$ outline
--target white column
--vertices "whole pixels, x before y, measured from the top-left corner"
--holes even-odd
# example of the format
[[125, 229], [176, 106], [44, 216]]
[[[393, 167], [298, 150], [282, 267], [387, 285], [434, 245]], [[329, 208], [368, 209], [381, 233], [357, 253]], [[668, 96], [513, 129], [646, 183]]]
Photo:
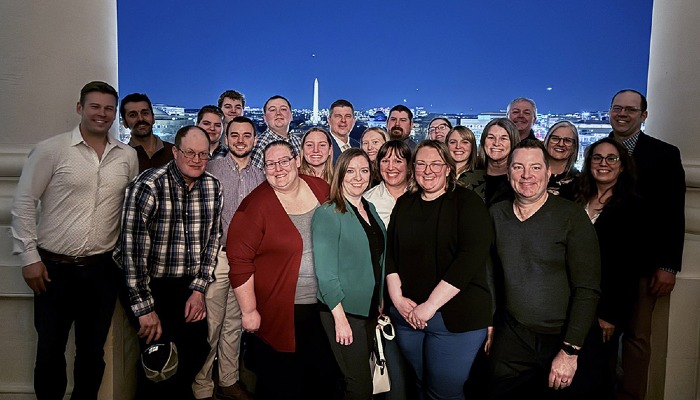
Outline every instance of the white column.
[[[0, 355], [0, 399], [33, 398], [33, 370], [36, 347], [36, 336], [33, 324], [33, 296], [21, 277], [18, 258], [11, 255], [11, 242], [9, 238], [10, 208], [16, 184], [28, 151], [36, 142], [73, 128], [79, 121], [76, 110], [80, 90], [85, 83], [94, 80], [106, 81], [117, 88], [117, 23], [116, 0], [79, 0], [57, 1], [31, 0], [19, 1], [0, 1], [0, 134], [0, 322], [0, 337], [3, 343]], [[123, 346], [114, 339], [120, 335], [110, 334], [105, 350], [107, 366], [100, 396], [101, 399], [126, 398], [122, 389], [126, 386], [119, 377], [123, 371], [113, 367], [120, 364], [121, 353], [115, 351]], [[70, 344], [66, 360], [71, 364], [74, 350]], [[113, 331], [121, 328], [118, 321], [113, 327]]]
[[[647, 97], [649, 104], [649, 114], [645, 131], [679, 147], [686, 174], [687, 189], [686, 202], [686, 236], [682, 272], [678, 275], [676, 286], [670, 298], [659, 302], [654, 316], [653, 355], [648, 399], [695, 399], [700, 390], [699, 356], [700, 352], [700, 265], [700, 119], [697, 114], [700, 109], [700, 25], [697, 20], [700, 15], [700, 2], [696, 0], [666, 0], [654, 2], [653, 11]], [[663, 182], [659, 182], [659, 190], [664, 191]]]

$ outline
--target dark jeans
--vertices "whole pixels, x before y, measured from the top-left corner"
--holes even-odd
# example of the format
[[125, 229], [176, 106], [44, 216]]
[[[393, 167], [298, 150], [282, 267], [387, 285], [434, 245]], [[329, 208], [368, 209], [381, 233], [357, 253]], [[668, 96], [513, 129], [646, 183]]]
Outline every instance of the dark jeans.
[[119, 275], [110, 254], [106, 254], [97, 262], [87, 265], [60, 263], [43, 260], [51, 280], [47, 285], [47, 291], [34, 297], [34, 322], [38, 337], [37, 353], [34, 374], [34, 385], [37, 399], [62, 399], [66, 392], [67, 382], [65, 351], [71, 326], [75, 323], [75, 340], [76, 352], [74, 364], [74, 386], [71, 399], [96, 399], [102, 380], [105, 367], [104, 356], [104, 345], [110, 327], [116, 301]]
[[427, 323], [426, 329], [414, 329], [403, 319], [396, 309], [392, 307], [390, 313], [396, 332], [396, 339], [402, 352], [415, 372], [417, 378], [416, 383], [418, 390], [430, 399], [464, 399], [464, 386], [470, 372], [472, 364], [488, 333], [486, 328], [463, 332], [451, 332], [446, 328], [441, 313], [437, 312]]
[[[178, 351], [178, 366], [177, 373], [165, 381], [153, 382], [146, 377], [139, 357], [138, 368], [136, 400], [170, 399], [194, 399], [192, 388], [195, 376], [202, 367], [209, 352], [210, 347], [207, 340], [207, 327], [206, 320], [190, 323], [185, 323], [185, 305], [193, 291], [189, 287], [193, 277], [181, 277], [179, 278], [152, 278], [149, 285], [154, 302], [155, 311], [161, 323], [163, 333], [160, 339], [150, 343], [171, 341], [175, 343]], [[137, 330], [139, 329], [138, 320], [128, 308], [126, 312], [131, 315], [129, 319]], [[150, 345], [145, 343], [144, 339], [138, 338], [141, 352]]]
[[[250, 336], [249, 351], [252, 353], [246, 356], [254, 358], [256, 378], [255, 400], [291, 400], [326, 399], [331, 400], [336, 398], [337, 385], [340, 374], [329, 345], [328, 340], [321, 324], [318, 304], [303, 305], [295, 304], [294, 310], [296, 352], [281, 352], [277, 351], [254, 335]], [[369, 358], [366, 365], [369, 369]]]

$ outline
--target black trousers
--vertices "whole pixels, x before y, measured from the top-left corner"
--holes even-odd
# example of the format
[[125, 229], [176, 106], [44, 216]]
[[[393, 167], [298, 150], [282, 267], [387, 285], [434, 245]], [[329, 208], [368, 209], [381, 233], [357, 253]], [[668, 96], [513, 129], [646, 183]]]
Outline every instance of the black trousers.
[[294, 308], [295, 332], [296, 347], [295, 352], [278, 352], [254, 335], [250, 336], [249, 357], [253, 357], [256, 376], [255, 400], [291, 400], [326, 399], [331, 400], [337, 397], [337, 393], [340, 374], [329, 345], [328, 340], [321, 324], [319, 308], [317, 304], [301, 305], [296, 304]]
[[[138, 338], [141, 351], [156, 342], [174, 341], [178, 351], [178, 366], [177, 373], [167, 380], [155, 383], [146, 377], [139, 358], [137, 368], [137, 400], [170, 399], [194, 399], [192, 384], [197, 373], [203, 366], [210, 349], [207, 339], [207, 327], [206, 320], [190, 323], [185, 323], [185, 304], [193, 292], [189, 287], [193, 277], [181, 277], [179, 278], [152, 278], [149, 285], [154, 302], [154, 307], [162, 326], [163, 333], [160, 339], [147, 344], [144, 339]], [[126, 311], [131, 322], [136, 330], [140, 328], [138, 321], [129, 307]]]
[[104, 358], [104, 345], [110, 327], [116, 301], [119, 278], [119, 272], [112, 259], [110, 254], [105, 254], [96, 262], [86, 265], [52, 262], [46, 259], [43, 260], [51, 280], [47, 285], [47, 291], [34, 296], [34, 323], [38, 337], [36, 361], [34, 373], [34, 386], [37, 399], [63, 399], [66, 391], [67, 381], [65, 352], [71, 326], [75, 323], [75, 340], [76, 352], [73, 371], [74, 383], [71, 399], [96, 399], [102, 380], [105, 367]]
[[320, 315], [323, 326], [332, 351], [339, 368], [344, 378], [344, 400], [351, 400], [372, 399], [373, 386], [372, 381], [372, 373], [368, 362], [373, 346], [375, 334], [376, 318], [368, 319], [345, 314], [353, 334], [353, 343], [349, 345], [342, 345], [336, 342], [335, 325], [334, 317], [330, 311], [321, 311]]
[[490, 372], [489, 399], [496, 399], [500, 400], [529, 398], [538, 399], [569, 399], [572, 395], [570, 388], [555, 390], [548, 387], [548, 379], [551, 368], [551, 364], [560, 349], [563, 338], [561, 334], [544, 334], [535, 332], [522, 325], [505, 311], [497, 314], [494, 323], [494, 336], [491, 350], [489, 372]]

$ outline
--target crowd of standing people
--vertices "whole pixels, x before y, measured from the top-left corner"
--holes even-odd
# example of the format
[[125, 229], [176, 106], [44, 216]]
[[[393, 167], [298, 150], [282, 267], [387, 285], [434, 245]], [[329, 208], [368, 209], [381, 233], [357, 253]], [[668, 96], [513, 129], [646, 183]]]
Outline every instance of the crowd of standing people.
[[[244, 116], [245, 96], [234, 90], [223, 91], [216, 105], [203, 105], [194, 124], [180, 129], [171, 145], [153, 134], [154, 109], [146, 94], [132, 93], [120, 100], [112, 85], [94, 80], [83, 87], [76, 108], [81, 122], [71, 131], [43, 140], [32, 150], [22, 172], [12, 208], [12, 234], [25, 281], [34, 292], [34, 319], [38, 339], [34, 379], [37, 399], [63, 398], [67, 388], [65, 351], [71, 326], [75, 325], [74, 399], [96, 399], [105, 366], [103, 348], [117, 302], [123, 307], [139, 341], [136, 398], [207, 399], [552, 399], [645, 399], [648, 378], [652, 314], [657, 299], [672, 292], [683, 252], [685, 179], [679, 149], [640, 130], [648, 114], [646, 97], [635, 90], [620, 90], [610, 103], [611, 134], [586, 147], [581, 171], [575, 166], [581, 144], [576, 126], [564, 120], [553, 125], [541, 142], [532, 129], [537, 113], [533, 99], [517, 98], [508, 105], [507, 116], [488, 122], [478, 144], [473, 131], [441, 117], [431, 120], [425, 141], [412, 141], [413, 113], [401, 104], [390, 110], [385, 127], [368, 128], [358, 141], [349, 136], [356, 122], [353, 104], [337, 99], [329, 108], [328, 129], [312, 126], [301, 138], [289, 132], [292, 106], [284, 96], [271, 96], [263, 106], [266, 129], [257, 133], [255, 122]], [[390, 316], [396, 338], [384, 344], [392, 389], [374, 396], [370, 363], [378, 318]], [[132, 137], [126, 145], [107, 134], [119, 112]], [[245, 381], [240, 372], [246, 368], [253, 376]]]

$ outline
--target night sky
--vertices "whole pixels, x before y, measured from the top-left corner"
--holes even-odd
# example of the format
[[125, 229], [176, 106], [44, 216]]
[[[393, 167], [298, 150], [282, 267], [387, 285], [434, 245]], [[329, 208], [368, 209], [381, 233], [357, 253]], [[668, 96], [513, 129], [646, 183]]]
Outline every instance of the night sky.
[[622, 87], [646, 91], [652, 7], [652, 0], [526, 1], [487, 0], [479, 1], [348, 1], [344, 2], [286, 1], [156, 1], [118, 0], [119, 96], [134, 92], [145, 92], [153, 102], [195, 108], [216, 103], [219, 94], [228, 88], [244, 92], [249, 106], [260, 108], [268, 97], [278, 94], [289, 98], [293, 108], [312, 108], [313, 78], [319, 78], [321, 108], [327, 108], [334, 99], [346, 98], [358, 109], [392, 106], [401, 103], [435, 112], [475, 114], [481, 112], [502, 110], [513, 97], [533, 97], [540, 112], [560, 113], [607, 109], [612, 95]]

